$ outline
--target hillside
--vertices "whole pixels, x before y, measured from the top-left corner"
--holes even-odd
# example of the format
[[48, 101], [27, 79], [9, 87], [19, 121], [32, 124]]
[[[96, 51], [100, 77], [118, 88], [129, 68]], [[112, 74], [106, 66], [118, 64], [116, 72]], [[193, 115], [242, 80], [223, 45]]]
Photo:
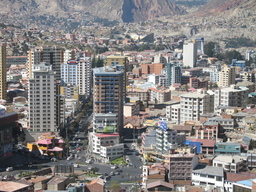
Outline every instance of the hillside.
[[6, 0], [0, 0], [0, 7], [1, 5], [0, 16], [3, 18], [15, 18], [20, 19], [20, 16], [35, 16], [45, 15], [57, 17], [64, 17], [68, 18], [74, 13], [80, 12], [82, 15], [86, 12], [93, 16], [106, 19], [113, 20], [128, 22], [135, 21], [144, 21], [149, 19], [153, 19], [157, 17], [169, 15], [178, 15], [183, 12], [170, 0]]
[[194, 13], [193, 14], [193, 15], [198, 17], [221, 16], [231, 16], [237, 13], [238, 12], [243, 10], [247, 12], [255, 12], [256, 6], [256, 1], [254, 0], [212, 0], [202, 7], [197, 11]]

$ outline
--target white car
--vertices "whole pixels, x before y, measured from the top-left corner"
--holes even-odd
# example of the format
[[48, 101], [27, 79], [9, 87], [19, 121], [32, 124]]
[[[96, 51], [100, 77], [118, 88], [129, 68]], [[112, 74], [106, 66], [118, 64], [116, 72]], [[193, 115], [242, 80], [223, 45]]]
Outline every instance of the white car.
[[90, 160], [86, 160], [87, 165], [88, 164], [91, 164], [93, 162]]
[[112, 168], [110, 169], [117, 169], [119, 167], [115, 165], [110, 167]]
[[75, 169], [76, 168], [79, 168], [79, 164], [74, 164]]

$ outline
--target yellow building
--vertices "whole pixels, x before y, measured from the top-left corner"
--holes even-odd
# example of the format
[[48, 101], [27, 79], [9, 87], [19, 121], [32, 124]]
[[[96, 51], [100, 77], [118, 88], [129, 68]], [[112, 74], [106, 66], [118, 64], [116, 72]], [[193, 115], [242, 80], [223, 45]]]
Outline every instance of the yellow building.
[[124, 66], [126, 68], [128, 64], [128, 58], [125, 56], [121, 56], [111, 55], [113, 56], [108, 56], [106, 59], [106, 65], [109, 66]]
[[61, 158], [63, 154], [64, 140], [60, 137], [55, 134], [50, 132], [51, 133], [46, 133], [40, 136], [37, 142], [33, 143], [27, 143], [27, 149], [28, 147], [29, 151], [34, 152], [39, 151], [41, 155], [45, 155], [53, 157]]

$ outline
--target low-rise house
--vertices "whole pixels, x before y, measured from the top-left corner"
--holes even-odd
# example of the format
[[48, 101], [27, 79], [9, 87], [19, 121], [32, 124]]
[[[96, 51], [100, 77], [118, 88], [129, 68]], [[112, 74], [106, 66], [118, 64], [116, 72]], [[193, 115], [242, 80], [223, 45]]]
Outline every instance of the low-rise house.
[[103, 180], [99, 178], [92, 180], [91, 182], [85, 185], [85, 192], [104, 192], [105, 186], [104, 180]]
[[29, 180], [27, 181], [33, 184], [36, 191], [37, 190], [46, 190], [47, 188], [47, 182], [53, 177], [51, 176], [45, 176], [47, 177], [43, 176], [37, 176], [39, 177], [32, 178]]
[[48, 181], [47, 185], [47, 189], [49, 190], [56, 191], [61, 190], [65, 190], [68, 184], [72, 182], [75, 182], [75, 178], [71, 177], [72, 178], [68, 177], [54, 176], [56, 177], [54, 177], [49, 181]]
[[201, 153], [207, 155], [212, 155], [216, 152], [214, 152], [215, 144], [215, 140], [207, 139], [193, 139], [190, 141], [196, 142], [200, 142], [201, 144]]
[[155, 181], [147, 184], [146, 191], [147, 192], [153, 191], [164, 192], [174, 191], [174, 185], [170, 183], [160, 180], [156, 181]]
[[255, 179], [256, 177], [256, 175], [255, 174], [247, 173], [237, 174], [239, 173], [232, 173], [226, 172], [225, 174], [224, 189], [227, 192], [233, 192], [233, 184], [237, 182], [251, 179]]
[[17, 182], [11, 181], [0, 181], [0, 191], [5, 192], [34, 192], [34, 187], [31, 185]]
[[182, 135], [183, 134], [187, 136], [191, 136], [194, 135], [194, 129], [192, 125], [173, 125], [173, 129], [175, 129], [179, 135]]
[[192, 184], [202, 186], [214, 185], [215, 187], [221, 189], [222, 191], [224, 184], [224, 171], [222, 167], [218, 167], [206, 166], [198, 165], [192, 172]]
[[215, 153], [218, 154], [236, 155], [238, 155], [242, 152], [242, 148], [241, 144], [237, 143], [225, 143], [219, 142], [221, 143], [216, 143], [215, 146]]

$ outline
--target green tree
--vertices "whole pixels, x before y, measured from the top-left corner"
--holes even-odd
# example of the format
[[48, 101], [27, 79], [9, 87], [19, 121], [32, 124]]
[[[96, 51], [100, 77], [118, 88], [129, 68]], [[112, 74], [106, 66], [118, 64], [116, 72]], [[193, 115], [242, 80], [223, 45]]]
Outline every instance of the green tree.
[[94, 174], [99, 171], [99, 168], [97, 167], [93, 167], [92, 169], [91, 167], [91, 172], [93, 172], [93, 174]]
[[121, 189], [121, 187], [117, 181], [111, 181], [110, 187], [112, 192], [119, 192]]
[[145, 44], [141, 45], [138, 49], [139, 52], [146, 50], [150, 50], [150, 46], [148, 44]]
[[227, 51], [225, 54], [225, 59], [227, 63], [231, 63], [232, 61], [232, 59], [242, 60], [243, 58], [243, 57], [240, 52], [236, 51], [237, 50], [233, 50], [231, 51]]
[[95, 68], [96, 66], [96, 59], [95, 54], [92, 59], [92, 68]]
[[103, 59], [102, 59], [98, 56], [96, 63], [96, 67], [103, 67], [104, 65], [104, 63]]
[[208, 42], [208, 43], [204, 45], [204, 53], [210, 57], [214, 57], [216, 52], [215, 49], [215, 43], [213, 42]]

